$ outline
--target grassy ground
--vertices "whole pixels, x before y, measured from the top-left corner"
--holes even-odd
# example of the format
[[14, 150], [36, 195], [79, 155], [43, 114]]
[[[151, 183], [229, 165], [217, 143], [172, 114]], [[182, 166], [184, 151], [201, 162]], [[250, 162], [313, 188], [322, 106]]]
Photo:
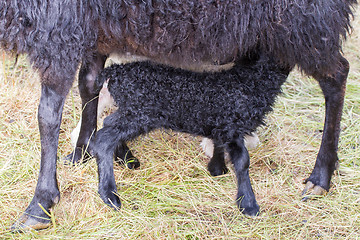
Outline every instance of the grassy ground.
[[[62, 198], [52, 212], [57, 222], [47, 230], [15, 234], [8, 232], [9, 228], [24, 210], [32, 198], [37, 180], [40, 155], [40, 145], [36, 116], [40, 89], [37, 75], [31, 71], [25, 59], [21, 57], [17, 66], [14, 66], [14, 59], [0, 52], [0, 215], [0, 238], [19, 239], [212, 239], [360, 239], [360, 59], [360, 23], [358, 18], [354, 23], [354, 33], [345, 45], [344, 52], [351, 64], [344, 110], [339, 154], [341, 161], [340, 169], [333, 178], [330, 194], [320, 199], [301, 203], [300, 193], [304, 186], [301, 182], [311, 173], [320, 143], [324, 114], [323, 96], [315, 80], [302, 76], [299, 72], [293, 72], [284, 87], [284, 93], [278, 100], [274, 112], [268, 117], [267, 126], [258, 130], [262, 145], [250, 151], [251, 159], [250, 176], [256, 196], [262, 210], [261, 216], [249, 218], [240, 214], [234, 202], [236, 191], [236, 181], [233, 171], [223, 176], [212, 178], [206, 170], [207, 159], [199, 146], [200, 138], [169, 132], [155, 132], [130, 144], [142, 163], [141, 169], [134, 171], [115, 166], [116, 179], [123, 206], [118, 213], [105, 206], [97, 194], [97, 168], [94, 160], [73, 168], [58, 162], [58, 180]], [[68, 98], [63, 117], [58, 155], [63, 156], [71, 152], [70, 133], [78, 121], [81, 109], [78, 91], [75, 86]]]

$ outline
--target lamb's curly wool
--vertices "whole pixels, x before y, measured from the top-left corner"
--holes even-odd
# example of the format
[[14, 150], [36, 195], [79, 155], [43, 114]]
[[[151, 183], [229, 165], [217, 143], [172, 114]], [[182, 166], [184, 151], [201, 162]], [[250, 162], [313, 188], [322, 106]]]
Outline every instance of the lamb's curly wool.
[[[214, 175], [220, 175], [226, 168], [224, 163], [223, 146], [227, 147], [236, 170], [239, 183], [239, 193], [237, 197], [240, 209], [246, 214], [255, 215], [259, 209], [256, 203], [247, 174], [242, 173], [248, 169], [248, 158], [243, 142], [244, 134], [253, 132], [262, 123], [266, 113], [270, 112], [277, 96], [281, 91], [281, 86], [286, 79], [290, 69], [282, 69], [271, 59], [261, 57], [258, 61], [252, 60], [248, 66], [244, 61], [236, 62], [235, 66], [229, 70], [211, 73], [198, 73], [155, 64], [148, 62], [139, 62], [122, 65], [114, 65], [104, 70], [99, 76], [96, 82], [99, 90], [107, 78], [109, 91], [119, 107], [117, 111], [104, 120], [104, 126], [96, 135], [95, 154], [98, 158], [99, 174], [99, 192], [103, 200], [112, 207], [116, 202], [120, 206], [119, 199], [112, 193], [117, 191], [114, 182], [114, 176], [108, 174], [113, 172], [112, 167], [113, 155], [118, 145], [124, 146], [126, 142], [155, 129], [164, 128], [202, 136], [213, 139], [216, 146], [214, 155], [209, 164], [209, 170]], [[241, 152], [241, 157], [234, 153]]]
[[[281, 71], [277, 65], [261, 65], [268, 62], [260, 61], [255, 65], [245, 66], [247, 65], [237, 66], [225, 71], [210, 73], [199, 73], [178, 69], [163, 65], [156, 65], [147, 61], [112, 66], [105, 69], [99, 76], [99, 80], [109, 79], [108, 88], [119, 109], [115, 113], [119, 118], [118, 123], [121, 127], [135, 133], [135, 137], [143, 133], [159, 128], [166, 128], [211, 138], [222, 143], [228, 143], [234, 139], [253, 132], [263, 121], [265, 114], [271, 110], [276, 97], [281, 91], [281, 86], [288, 74], [288, 70]], [[105, 119], [105, 125], [116, 124], [110, 121], [113, 117]], [[131, 140], [134, 136], [129, 135], [125, 141]]]

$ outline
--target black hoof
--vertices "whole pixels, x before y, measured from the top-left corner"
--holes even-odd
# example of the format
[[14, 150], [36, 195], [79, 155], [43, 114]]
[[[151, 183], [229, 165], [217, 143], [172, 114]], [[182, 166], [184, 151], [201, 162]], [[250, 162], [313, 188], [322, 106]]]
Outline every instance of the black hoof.
[[259, 211], [260, 209], [258, 205], [257, 205], [253, 207], [241, 208], [240, 207], [240, 211], [245, 215], [250, 216], [255, 216], [259, 215]]
[[259, 215], [260, 208], [255, 199], [250, 201], [242, 198], [244, 197], [242, 197], [240, 198], [237, 199], [241, 199], [237, 201], [237, 202], [239, 209], [244, 215], [251, 216], [255, 216]]
[[130, 169], [138, 169], [140, 166], [140, 161], [136, 158], [131, 158], [133, 159], [126, 160], [127, 167]]
[[120, 165], [125, 166], [130, 169], [136, 169], [140, 167], [140, 161], [135, 157], [133, 155], [131, 151], [127, 146], [126, 144], [119, 144], [116, 149], [115, 152], [115, 162], [119, 164]]
[[225, 166], [220, 166], [208, 165], [208, 169], [209, 173], [213, 176], [219, 176], [225, 174], [229, 172], [229, 169]]
[[88, 150], [87, 152], [84, 147], [76, 147], [74, 151], [62, 159], [65, 164], [74, 165], [80, 163], [84, 163], [88, 161], [92, 158], [93, 158], [92, 154], [90, 154]]
[[125, 166], [130, 169], [136, 169], [140, 167], [140, 163], [138, 159], [134, 157], [129, 159], [130, 158], [127, 158], [124, 160], [118, 157], [115, 160], [116, 163], [122, 166]]
[[108, 193], [99, 193], [101, 198], [104, 202], [106, 204], [115, 210], [119, 210], [121, 207], [121, 203], [120, 199], [116, 193], [112, 192]]

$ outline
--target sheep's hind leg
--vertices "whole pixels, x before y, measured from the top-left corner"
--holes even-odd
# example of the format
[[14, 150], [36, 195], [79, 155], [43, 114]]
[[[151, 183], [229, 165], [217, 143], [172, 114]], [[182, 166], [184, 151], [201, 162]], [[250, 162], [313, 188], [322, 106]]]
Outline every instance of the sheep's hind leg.
[[329, 190], [331, 177], [338, 164], [338, 158], [337, 154], [340, 129], [340, 124], [344, 100], [347, 76], [349, 69], [349, 64], [345, 58], [341, 57], [339, 60], [339, 69], [334, 76], [313, 76], [317, 79], [325, 97], [325, 121], [321, 145], [316, 161], [315, 166], [310, 176], [306, 181], [306, 186], [302, 193], [304, 197], [303, 200], [307, 200], [310, 197], [325, 195]]
[[229, 171], [227, 167], [226, 166], [224, 158], [224, 148], [222, 147], [218, 144], [214, 142], [214, 147], [212, 156], [208, 164], [208, 170], [212, 176], [218, 176], [224, 174], [225, 174]]
[[82, 64], [80, 69], [78, 83], [79, 81], [79, 88], [80, 94], [82, 101], [82, 114], [80, 132], [77, 140], [76, 147], [72, 153], [65, 157], [65, 160], [71, 163], [77, 163], [82, 161], [86, 161], [92, 157], [91, 151], [92, 147], [92, 142], [90, 141], [94, 135], [96, 131], [97, 127], [97, 116], [98, 98], [99, 92], [94, 89], [94, 83], [96, 78], [98, 74], [103, 68], [106, 60], [106, 56], [97, 54], [94, 54], [91, 59], [85, 60]]
[[228, 148], [231, 160], [234, 166], [236, 175], [237, 176], [238, 186], [237, 203], [239, 208], [243, 214], [250, 216], [256, 216], [259, 212], [259, 207], [256, 201], [255, 196], [253, 190], [251, 186], [249, 175], [249, 167], [250, 161], [248, 152], [244, 144], [244, 139], [240, 138], [229, 144], [228, 143]]

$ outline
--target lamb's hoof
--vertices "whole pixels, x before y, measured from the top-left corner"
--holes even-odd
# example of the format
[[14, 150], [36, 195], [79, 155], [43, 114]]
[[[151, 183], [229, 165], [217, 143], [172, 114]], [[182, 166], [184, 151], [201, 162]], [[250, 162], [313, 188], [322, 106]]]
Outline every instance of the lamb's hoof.
[[20, 216], [19, 220], [16, 221], [11, 227], [11, 231], [14, 232], [23, 232], [31, 230], [39, 230], [47, 228], [51, 225], [50, 222], [51, 221], [46, 219], [42, 219], [39, 221], [40, 219], [38, 219], [31, 217], [25, 213], [24, 214]]
[[242, 207], [239, 208], [240, 210], [244, 215], [252, 217], [257, 216], [259, 215], [260, 209], [258, 205], [256, 204], [255, 206], [242, 208]]
[[260, 209], [260, 208], [255, 199], [255, 198], [247, 200], [248, 199], [244, 198], [244, 195], [240, 195], [238, 198], [237, 202], [236, 200], [239, 209], [241, 213], [245, 214], [244, 215], [253, 217], [259, 215]]
[[120, 199], [116, 194], [116, 193], [111, 192], [107, 194], [101, 194], [100, 192], [100, 196], [101, 198], [104, 202], [106, 204], [112, 208], [117, 211], [121, 208], [121, 203]]
[[125, 165], [127, 168], [132, 169], [138, 169], [140, 166], [140, 162], [137, 158], [133, 157], [132, 158], [128, 158], [124, 160], [118, 157], [117, 157], [115, 161], [120, 165]]
[[126, 161], [126, 163], [127, 167], [130, 169], [138, 169], [140, 166], [140, 162], [137, 158], [133, 158]]
[[314, 184], [310, 181], [307, 181], [306, 185], [302, 193], [303, 198], [300, 200], [305, 201], [306, 201], [310, 199], [313, 199], [318, 197], [323, 196], [327, 194], [327, 190], [319, 186]]
[[229, 169], [225, 166], [218, 168], [210, 168], [208, 169], [211, 175], [215, 177], [215, 176], [219, 176], [225, 174], [229, 172]]

